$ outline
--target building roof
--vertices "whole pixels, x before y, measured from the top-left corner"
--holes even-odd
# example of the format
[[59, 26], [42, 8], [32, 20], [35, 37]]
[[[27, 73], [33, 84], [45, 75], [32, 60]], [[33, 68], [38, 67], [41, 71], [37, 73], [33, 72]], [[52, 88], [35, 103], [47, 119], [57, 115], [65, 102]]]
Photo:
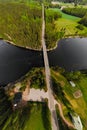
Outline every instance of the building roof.
[[83, 128], [80, 117], [78, 116], [72, 116], [74, 125], [76, 129], [77, 130], [83, 130]]
[[70, 81], [71, 86], [74, 87], [76, 86], [74, 82], [72, 81]]

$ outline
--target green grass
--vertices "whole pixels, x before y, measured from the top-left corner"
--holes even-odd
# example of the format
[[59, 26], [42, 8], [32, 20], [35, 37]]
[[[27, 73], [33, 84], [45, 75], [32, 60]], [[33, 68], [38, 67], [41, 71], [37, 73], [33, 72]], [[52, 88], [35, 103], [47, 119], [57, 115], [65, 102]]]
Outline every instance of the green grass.
[[24, 130], [45, 130], [43, 123], [42, 114], [42, 110], [41, 105], [37, 110], [37, 106], [34, 106], [31, 111], [29, 120], [27, 120], [25, 126]]
[[54, 8], [54, 9], [51, 10], [55, 10], [61, 13], [62, 14], [62, 18], [59, 19], [55, 21], [56, 30], [59, 32], [59, 30], [60, 32], [63, 27], [65, 29], [65, 33], [64, 37], [73, 36], [79, 36], [77, 35], [82, 36], [87, 36], [87, 27], [83, 26], [83, 30], [81, 30], [75, 27], [78, 25], [79, 25], [78, 22], [80, 19], [80, 18], [66, 14], [60, 11], [62, 10], [58, 9]]
[[78, 17], [73, 16], [63, 13], [60, 9], [54, 8], [53, 10], [60, 12], [62, 14], [62, 18], [73, 21], [73, 20], [76, 21], [80, 20], [80, 18]]
[[80, 86], [82, 92], [83, 92], [84, 99], [87, 103], [87, 77], [85, 76], [83, 77], [82, 77], [80, 81], [76, 83]]
[[[82, 124], [83, 122], [84, 130], [87, 130], [87, 124], [86, 126], [87, 118], [87, 76], [82, 74], [81, 73], [81, 78], [78, 80], [76, 80], [74, 81], [76, 85], [77, 86], [73, 88], [67, 80], [66, 77], [65, 77], [61, 74], [59, 72], [55, 71], [52, 70], [51, 73], [52, 71], [52, 75], [55, 79], [56, 83], [60, 83], [62, 88], [63, 88], [63, 91], [65, 94], [64, 98], [68, 98], [67, 99], [71, 105], [72, 106], [71, 109], [75, 111], [73, 112], [76, 112], [81, 118]], [[79, 89], [80, 91], [81, 89], [82, 95], [83, 96], [77, 99], [74, 98], [73, 93]], [[67, 113], [69, 110], [67, 107], [67, 106], [62, 110], [64, 110], [64, 114], [66, 117], [67, 119], [68, 115]], [[59, 96], [60, 102], [61, 100]], [[65, 102], [63, 105], [65, 106]]]
[[[50, 114], [47, 103], [35, 102], [28, 102], [27, 106], [23, 107], [20, 108], [12, 112], [12, 114], [10, 114], [6, 122], [4, 122], [2, 129], [0, 129], [1, 130], [13, 130], [11, 129], [16, 130], [51, 130]], [[48, 126], [45, 125], [47, 124]], [[3, 119], [2, 117], [1, 119]]]

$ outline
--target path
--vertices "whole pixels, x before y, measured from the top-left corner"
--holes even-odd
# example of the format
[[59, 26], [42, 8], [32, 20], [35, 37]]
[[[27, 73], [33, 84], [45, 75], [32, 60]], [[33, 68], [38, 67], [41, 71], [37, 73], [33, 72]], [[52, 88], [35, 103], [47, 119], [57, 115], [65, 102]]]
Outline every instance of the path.
[[44, 6], [42, 3], [42, 21], [43, 19], [42, 26], [42, 44], [43, 50], [44, 62], [45, 66], [46, 80], [48, 91], [48, 104], [51, 114], [51, 118], [52, 130], [59, 130], [59, 127], [57, 117], [55, 106], [53, 94], [52, 87], [51, 77], [50, 72], [49, 63], [47, 53], [45, 41], [44, 35], [45, 37], [45, 26], [44, 11]]
[[75, 129], [74, 125], [72, 124], [68, 121], [66, 119], [63, 114], [63, 112], [61, 104], [57, 102], [58, 107], [60, 114], [61, 117], [65, 123], [69, 128], [71, 128]]

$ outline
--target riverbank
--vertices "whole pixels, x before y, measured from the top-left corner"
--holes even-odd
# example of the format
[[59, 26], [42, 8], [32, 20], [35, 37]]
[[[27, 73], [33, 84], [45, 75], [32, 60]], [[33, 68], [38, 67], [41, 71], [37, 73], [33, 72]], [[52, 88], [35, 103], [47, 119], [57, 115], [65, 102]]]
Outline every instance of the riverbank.
[[[31, 50], [32, 51], [42, 51], [42, 46], [41, 49], [37, 49], [26, 46], [26, 47], [18, 45], [17, 46], [14, 42], [7, 40], [3, 40], [3, 38], [0, 38], [2, 40], [8, 43], [9, 44], [11, 44], [17, 47], [18, 47]], [[58, 45], [58, 41], [57, 41], [54, 47], [49, 49], [47, 49], [47, 51], [51, 51], [56, 49]]]
[[[33, 51], [42, 51], [42, 47], [41, 49], [37, 49], [26, 46], [26, 47], [18, 45], [17, 46], [14, 42], [7, 40], [3, 40], [3, 38], [0, 38], [0, 40], [2, 40], [8, 43], [9, 44], [11, 44], [17, 47], [23, 48], [26, 49]], [[83, 36], [79, 35], [75, 36], [77, 35], [68, 35], [70, 36], [66, 36], [62, 38], [63, 39], [68, 38], [82, 38], [87, 37], [87, 36]], [[60, 39], [54, 44], [56, 45], [52, 48], [47, 49], [48, 52], [51, 51], [55, 50], [58, 46], [58, 43], [61, 39]]]
[[43, 49], [37, 49], [26, 46], [22, 46], [18, 45], [13, 42], [8, 40], [4, 40], [4, 41], [17, 47], [18, 47], [31, 50], [34, 51], [41, 51]]

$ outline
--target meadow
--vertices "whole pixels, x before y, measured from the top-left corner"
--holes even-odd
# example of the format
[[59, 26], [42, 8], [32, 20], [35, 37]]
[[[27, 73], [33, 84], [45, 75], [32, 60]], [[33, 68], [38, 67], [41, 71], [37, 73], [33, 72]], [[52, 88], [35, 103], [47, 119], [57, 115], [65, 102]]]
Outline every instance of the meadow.
[[[73, 112], [77, 113], [80, 117], [83, 125], [84, 130], [86, 130], [87, 128], [87, 124], [86, 126], [87, 120], [87, 95], [86, 97], [87, 93], [87, 75], [81, 72], [65, 72], [67, 71], [63, 72], [59, 72], [59, 69], [53, 69], [51, 70], [53, 82], [53, 87], [55, 87], [54, 92], [56, 94], [55, 97], [58, 101], [62, 103], [62, 109], [65, 117], [69, 122], [70, 120], [68, 114], [68, 112], [74, 113]], [[74, 94], [76, 91], [80, 90], [82, 94], [83, 95], [78, 98], [76, 98], [75, 99]], [[69, 81], [70, 81], [70, 79], [74, 82], [76, 86], [74, 87], [72, 87], [72, 86]]]

